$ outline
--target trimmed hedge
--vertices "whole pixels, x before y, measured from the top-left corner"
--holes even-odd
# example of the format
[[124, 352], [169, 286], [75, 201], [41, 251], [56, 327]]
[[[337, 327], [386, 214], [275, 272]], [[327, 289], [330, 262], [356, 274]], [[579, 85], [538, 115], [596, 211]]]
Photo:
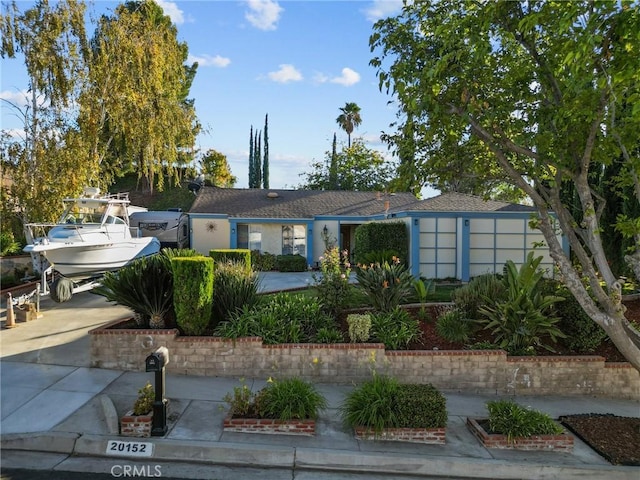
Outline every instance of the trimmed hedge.
[[201, 335], [205, 330], [211, 319], [214, 284], [213, 278], [214, 260], [210, 257], [200, 256], [196, 257], [177, 257], [171, 259], [174, 283], [174, 308], [178, 327], [187, 335]]
[[276, 259], [275, 269], [282, 272], [302, 272], [307, 270], [307, 262], [306, 258], [301, 255], [298, 254], [294, 255], [278, 255]]
[[408, 251], [409, 242], [407, 226], [402, 222], [373, 222], [358, 226], [355, 231], [355, 262], [358, 264], [366, 264], [367, 256], [375, 252], [392, 251], [397, 252], [398, 256], [403, 264], [408, 264]]
[[229, 261], [232, 262], [241, 262], [245, 264], [247, 273], [251, 273], [252, 264], [251, 251], [248, 249], [215, 249], [209, 251], [209, 256], [213, 258], [216, 264]]

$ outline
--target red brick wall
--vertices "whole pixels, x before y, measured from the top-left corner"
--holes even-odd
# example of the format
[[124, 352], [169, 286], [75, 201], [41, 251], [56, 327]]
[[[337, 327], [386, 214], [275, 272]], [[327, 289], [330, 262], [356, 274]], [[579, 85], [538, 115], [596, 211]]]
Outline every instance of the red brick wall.
[[156, 330], [122, 329], [109, 329], [108, 326], [90, 331], [91, 349], [91, 363], [93, 367], [138, 371], [144, 371], [146, 357], [158, 347], [167, 346], [170, 358], [166, 372], [189, 375], [235, 377], [284, 377], [295, 376], [316, 382], [349, 384], [370, 379], [373, 371], [391, 375], [404, 382], [417, 383], [430, 383], [441, 390], [516, 395], [590, 395], [617, 398], [640, 399], [640, 373], [628, 363], [605, 363], [604, 358], [595, 356], [557, 357], [510, 357], [503, 351], [385, 351], [383, 344], [304, 344], [262, 345], [261, 338], [247, 338], [228, 340], [212, 337], [180, 337], [175, 329]]

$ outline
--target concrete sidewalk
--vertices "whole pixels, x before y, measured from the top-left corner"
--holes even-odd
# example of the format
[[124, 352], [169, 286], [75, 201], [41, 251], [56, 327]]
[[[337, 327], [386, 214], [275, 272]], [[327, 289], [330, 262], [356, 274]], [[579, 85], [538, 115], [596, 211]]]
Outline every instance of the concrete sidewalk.
[[[107, 451], [108, 440], [135, 440], [117, 436], [117, 419], [134, 404], [137, 392], [155, 374], [89, 368], [89, 349], [86, 331], [126, 314], [126, 309], [108, 304], [91, 293], [82, 293], [64, 305], [43, 302], [42, 318], [0, 332], [1, 357], [0, 370], [2, 464], [4, 468], [32, 467], [34, 452], [38, 452], [40, 468], [74, 471], [109, 473], [115, 463], [163, 465], [162, 477], [213, 478], [213, 471], [241, 466], [250, 469], [259, 478], [387, 478], [409, 475], [422, 478], [565, 479], [618, 479], [639, 480], [640, 468], [613, 466], [577, 438], [573, 453], [507, 451], [484, 448], [465, 426], [466, 417], [486, 417], [485, 402], [499, 397], [446, 391], [448, 418], [446, 445], [427, 445], [382, 441], [358, 441], [341, 423], [338, 408], [351, 386], [318, 384], [330, 407], [320, 415], [316, 437], [231, 433], [222, 431], [222, 420], [227, 407], [222, 398], [239, 384], [239, 379], [166, 375], [166, 397], [170, 400], [167, 436], [142, 440], [153, 444], [153, 456], [145, 459], [117, 456]], [[604, 399], [588, 397], [519, 397], [514, 400], [553, 416], [583, 413], [608, 413], [623, 416], [639, 416], [640, 404], [636, 401]], [[264, 386], [265, 378], [246, 378], [245, 383], [255, 390]], [[308, 277], [299, 276], [286, 282], [287, 288], [294, 284], [304, 286]], [[214, 478], [242, 478], [233, 472], [226, 477], [217, 472]], [[275, 286], [285, 285], [272, 278]]]

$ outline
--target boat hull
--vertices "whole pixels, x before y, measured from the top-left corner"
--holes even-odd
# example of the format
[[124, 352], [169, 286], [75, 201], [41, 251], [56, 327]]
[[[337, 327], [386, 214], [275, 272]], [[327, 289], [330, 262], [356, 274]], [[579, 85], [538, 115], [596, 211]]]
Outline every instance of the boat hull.
[[144, 237], [99, 244], [88, 244], [79, 241], [77, 245], [71, 244], [65, 244], [62, 248], [54, 243], [47, 245], [34, 246], [31, 250], [45, 256], [55, 271], [66, 277], [77, 279], [81, 279], [100, 275], [108, 271], [114, 271], [132, 262], [134, 259], [159, 253], [161, 243], [154, 237]]

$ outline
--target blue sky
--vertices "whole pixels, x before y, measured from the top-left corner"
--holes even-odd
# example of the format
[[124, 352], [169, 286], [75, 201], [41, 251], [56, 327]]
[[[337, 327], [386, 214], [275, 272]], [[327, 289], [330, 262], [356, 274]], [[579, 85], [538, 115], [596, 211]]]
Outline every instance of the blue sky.
[[[311, 171], [310, 163], [324, 159], [335, 132], [339, 142], [347, 143], [347, 137], [335, 121], [346, 102], [356, 102], [361, 108], [362, 123], [351, 137], [362, 137], [368, 146], [389, 155], [385, 144], [380, 141], [380, 131], [389, 131], [389, 124], [395, 120], [395, 106], [388, 106], [389, 96], [379, 91], [375, 70], [368, 64], [373, 55], [367, 43], [376, 19], [400, 12], [401, 1], [391, 0], [361, 1], [288, 1], [260, 0], [238, 1], [160, 1], [159, 3], [177, 26], [179, 40], [188, 43], [190, 60], [200, 62], [190, 95], [194, 99], [197, 114], [205, 130], [196, 142], [202, 151], [212, 148], [226, 155], [233, 174], [238, 178], [237, 187], [248, 187], [248, 155], [250, 126], [263, 130], [265, 114], [269, 114], [270, 188], [292, 188], [302, 183], [301, 173]], [[14, 99], [28, 87], [22, 60], [2, 59], [1, 97]], [[20, 127], [2, 101], [2, 129]], [[97, 1], [88, 9], [100, 13], [114, 9], [117, 2]], [[29, 8], [34, 2], [18, 2], [21, 9]]]

